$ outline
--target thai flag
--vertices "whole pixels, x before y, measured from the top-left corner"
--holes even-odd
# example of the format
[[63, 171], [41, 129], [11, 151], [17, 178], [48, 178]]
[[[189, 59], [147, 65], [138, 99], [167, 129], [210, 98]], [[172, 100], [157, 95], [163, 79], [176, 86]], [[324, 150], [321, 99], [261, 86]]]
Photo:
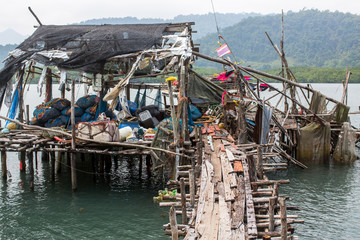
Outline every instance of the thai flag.
[[217, 49], [216, 50], [217, 53], [219, 57], [221, 57], [227, 54], [231, 53], [231, 52], [228, 46], [226, 45], [228, 44], [225, 44], [223, 45]]

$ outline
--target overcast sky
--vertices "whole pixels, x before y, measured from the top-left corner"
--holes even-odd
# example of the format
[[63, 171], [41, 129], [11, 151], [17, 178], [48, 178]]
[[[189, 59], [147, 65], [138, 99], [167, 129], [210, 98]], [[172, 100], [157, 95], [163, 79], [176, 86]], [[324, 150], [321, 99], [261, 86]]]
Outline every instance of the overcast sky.
[[[123, 17], [132, 16], [140, 18], [161, 18], [168, 19], [180, 14], [204, 14], [212, 11], [211, 0], [64, 0], [60, 1], [44, 0], [6, 0], [6, 4], [3, 0], [0, 10], [0, 32], [10, 28], [22, 34], [31, 34], [34, 30], [33, 26], [38, 24], [26, 7], [30, 6], [44, 25], [49, 24], [68, 24], [82, 21], [90, 19], [112, 17]], [[298, 11], [304, 8], [309, 9], [316, 8], [320, 10], [325, 10], [347, 12], [358, 14], [360, 13], [360, 0], [258, 0], [252, 0], [248, 1], [236, 0], [213, 0], [215, 11], [223, 13], [230, 13], [253, 12], [265, 14], [272, 13], [280, 13], [282, 8], [285, 11]]]

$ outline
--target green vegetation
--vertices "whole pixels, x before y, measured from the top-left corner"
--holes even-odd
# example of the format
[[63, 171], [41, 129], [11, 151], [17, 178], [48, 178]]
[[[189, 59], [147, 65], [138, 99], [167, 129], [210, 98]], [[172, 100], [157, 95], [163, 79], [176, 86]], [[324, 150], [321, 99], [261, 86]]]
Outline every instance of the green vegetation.
[[[360, 67], [360, 16], [348, 13], [334, 12], [314, 10], [303, 10], [296, 13], [290, 11], [284, 15], [284, 49], [290, 66], [308, 66], [332, 68], [347, 67]], [[250, 65], [255, 68], [262, 69], [270, 69], [280, 67], [279, 57], [266, 37], [265, 32], [269, 34], [275, 44], [280, 47], [281, 31], [281, 14], [270, 15], [245, 18], [239, 23], [221, 30], [221, 33], [227, 42], [238, 61], [244, 62], [244, 65]], [[216, 57], [215, 49], [218, 48], [218, 36], [214, 33], [200, 39], [200, 51], [205, 54]], [[197, 66], [202, 67], [213, 67], [213, 65], [200, 61]], [[226, 55], [232, 57], [232, 55]]]
[[[307, 83], [340, 83], [346, 79], [346, 68], [329, 68], [307, 67], [295, 67], [291, 69], [295, 76], [298, 82]], [[360, 83], [360, 67], [355, 68], [349, 68], [349, 71], [353, 74], [351, 74], [349, 82], [352, 83]], [[279, 75], [281, 69], [273, 69], [269, 70], [264, 71], [274, 75]]]

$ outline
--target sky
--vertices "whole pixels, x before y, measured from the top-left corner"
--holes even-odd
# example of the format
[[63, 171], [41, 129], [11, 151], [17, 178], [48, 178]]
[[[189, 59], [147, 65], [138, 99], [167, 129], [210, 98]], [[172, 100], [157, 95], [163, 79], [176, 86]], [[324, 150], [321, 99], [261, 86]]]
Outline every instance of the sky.
[[[124, 0], [64, 0], [60, 1], [44, 0], [8, 0], [0, 7], [0, 33], [8, 29], [12, 29], [24, 35], [29, 35], [35, 30], [33, 26], [38, 24], [29, 11], [29, 5], [44, 25], [54, 24], [58, 25], [76, 23], [87, 20], [92, 19], [112, 17], [124, 17], [131, 16], [139, 18], [157, 18], [170, 19], [177, 15], [198, 14], [205, 14], [212, 11], [211, 0]], [[296, 12], [302, 9], [313, 9], [348, 12], [356, 14], [360, 14], [360, 0], [354, 0], [267, 0], [252, 0], [248, 1], [234, 0], [212, 0], [216, 12], [225, 13], [233, 13], [252, 12], [265, 14], [274, 13], [281, 13], [282, 8], [286, 12], [290, 10]]]

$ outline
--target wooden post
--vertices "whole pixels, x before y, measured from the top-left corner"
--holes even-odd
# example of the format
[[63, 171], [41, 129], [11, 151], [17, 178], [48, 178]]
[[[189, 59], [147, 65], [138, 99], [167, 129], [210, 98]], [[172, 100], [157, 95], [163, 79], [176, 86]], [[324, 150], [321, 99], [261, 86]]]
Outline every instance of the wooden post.
[[30, 180], [29, 185], [31, 190], [33, 191], [34, 189], [34, 174], [33, 157], [33, 152], [31, 151], [32, 152], [28, 152], [27, 155], [29, 164], [30, 174]]
[[276, 197], [270, 197], [269, 200], [269, 229], [270, 232], [273, 232], [275, 228], [273, 227], [275, 226], [274, 223], [274, 214], [276, 199]]
[[279, 193], [279, 185], [280, 187], [279, 183], [274, 183], [273, 193], [272, 196], [274, 197], [278, 197]]
[[184, 178], [181, 178], [180, 181], [181, 200], [182, 214], [182, 224], [187, 224], [187, 220], [186, 205], [186, 197], [185, 186], [185, 182]]
[[257, 175], [258, 179], [263, 179], [263, 163], [262, 148], [263, 147], [259, 146], [257, 148], [257, 167], [256, 165]]
[[[173, 127], [174, 144], [175, 144], [177, 153], [179, 152], [179, 145], [178, 147], [179, 141], [179, 137], [178, 126], [176, 118], [176, 114], [175, 112], [173, 95], [172, 88], [172, 82], [171, 80], [167, 80], [169, 95], [170, 107], [171, 111], [171, 115]], [[179, 156], [177, 155], [175, 157], [175, 162], [174, 171], [175, 171], [174, 175], [174, 179], [176, 180], [178, 176], [177, 173], [177, 168], [179, 164]]]
[[63, 152], [61, 152], [59, 151], [57, 156], [56, 167], [56, 172], [57, 174], [61, 173], [62, 162]]
[[191, 207], [194, 207], [195, 203], [195, 193], [196, 187], [195, 180], [194, 169], [189, 169], [189, 180], [190, 196], [190, 203]]
[[[76, 147], [75, 142], [75, 106], [74, 108], [75, 102], [75, 79], [72, 80], [71, 97], [71, 118], [72, 130], [72, 134], [71, 149], [74, 150], [75, 150]], [[71, 176], [72, 186], [72, 190], [75, 191], [77, 190], [77, 185], [76, 166], [76, 154], [75, 152], [71, 152], [70, 157], [71, 155]]]
[[[55, 181], [55, 152], [53, 151], [50, 152], [51, 169], [51, 175], [52, 181]], [[55, 146], [51, 147], [54, 148], [54, 147]]]
[[237, 125], [238, 129], [237, 130], [239, 134], [238, 137], [238, 143], [241, 144], [246, 143], [247, 139], [247, 135], [246, 133], [247, 131], [246, 126], [245, 111], [244, 106], [243, 91], [240, 86], [241, 82], [240, 78], [241, 80], [242, 78], [245, 85], [245, 81], [246, 81], [239, 70], [237, 70], [236, 73], [237, 86], [237, 90], [239, 94], [239, 98], [238, 117], [238, 121]]
[[173, 205], [170, 209], [169, 214], [169, 219], [171, 228], [172, 240], [178, 240], [178, 230], [176, 216], [176, 212], [174, 207]]
[[52, 76], [51, 68], [47, 68], [47, 71], [45, 81], [46, 90], [45, 95], [45, 101], [46, 103], [50, 101], [52, 98], [52, 78], [51, 74]]
[[26, 108], [26, 124], [29, 125], [30, 119], [29, 106], [27, 103]]
[[[142, 155], [139, 155], [138, 159], [139, 157], [139, 179], [141, 179], [142, 173], [142, 167], [143, 169], [142, 165], [143, 161]], [[116, 161], [117, 163], [117, 159], [116, 157]], [[117, 168], [116, 166], [115, 168]]]
[[286, 209], [286, 205], [284, 196], [279, 198], [280, 210], [281, 228], [281, 240], [287, 240], [287, 224]]
[[127, 100], [131, 101], [130, 100], [130, 86], [129, 83], [126, 87], [126, 94]]
[[20, 151], [19, 154], [20, 166], [20, 170], [21, 172], [25, 172], [26, 170], [26, 160], [25, 151]]
[[1, 155], [2, 171], [2, 177], [5, 181], [7, 178], [7, 168], [6, 155], [6, 151], [2, 150], [4, 151], [1, 151]]

